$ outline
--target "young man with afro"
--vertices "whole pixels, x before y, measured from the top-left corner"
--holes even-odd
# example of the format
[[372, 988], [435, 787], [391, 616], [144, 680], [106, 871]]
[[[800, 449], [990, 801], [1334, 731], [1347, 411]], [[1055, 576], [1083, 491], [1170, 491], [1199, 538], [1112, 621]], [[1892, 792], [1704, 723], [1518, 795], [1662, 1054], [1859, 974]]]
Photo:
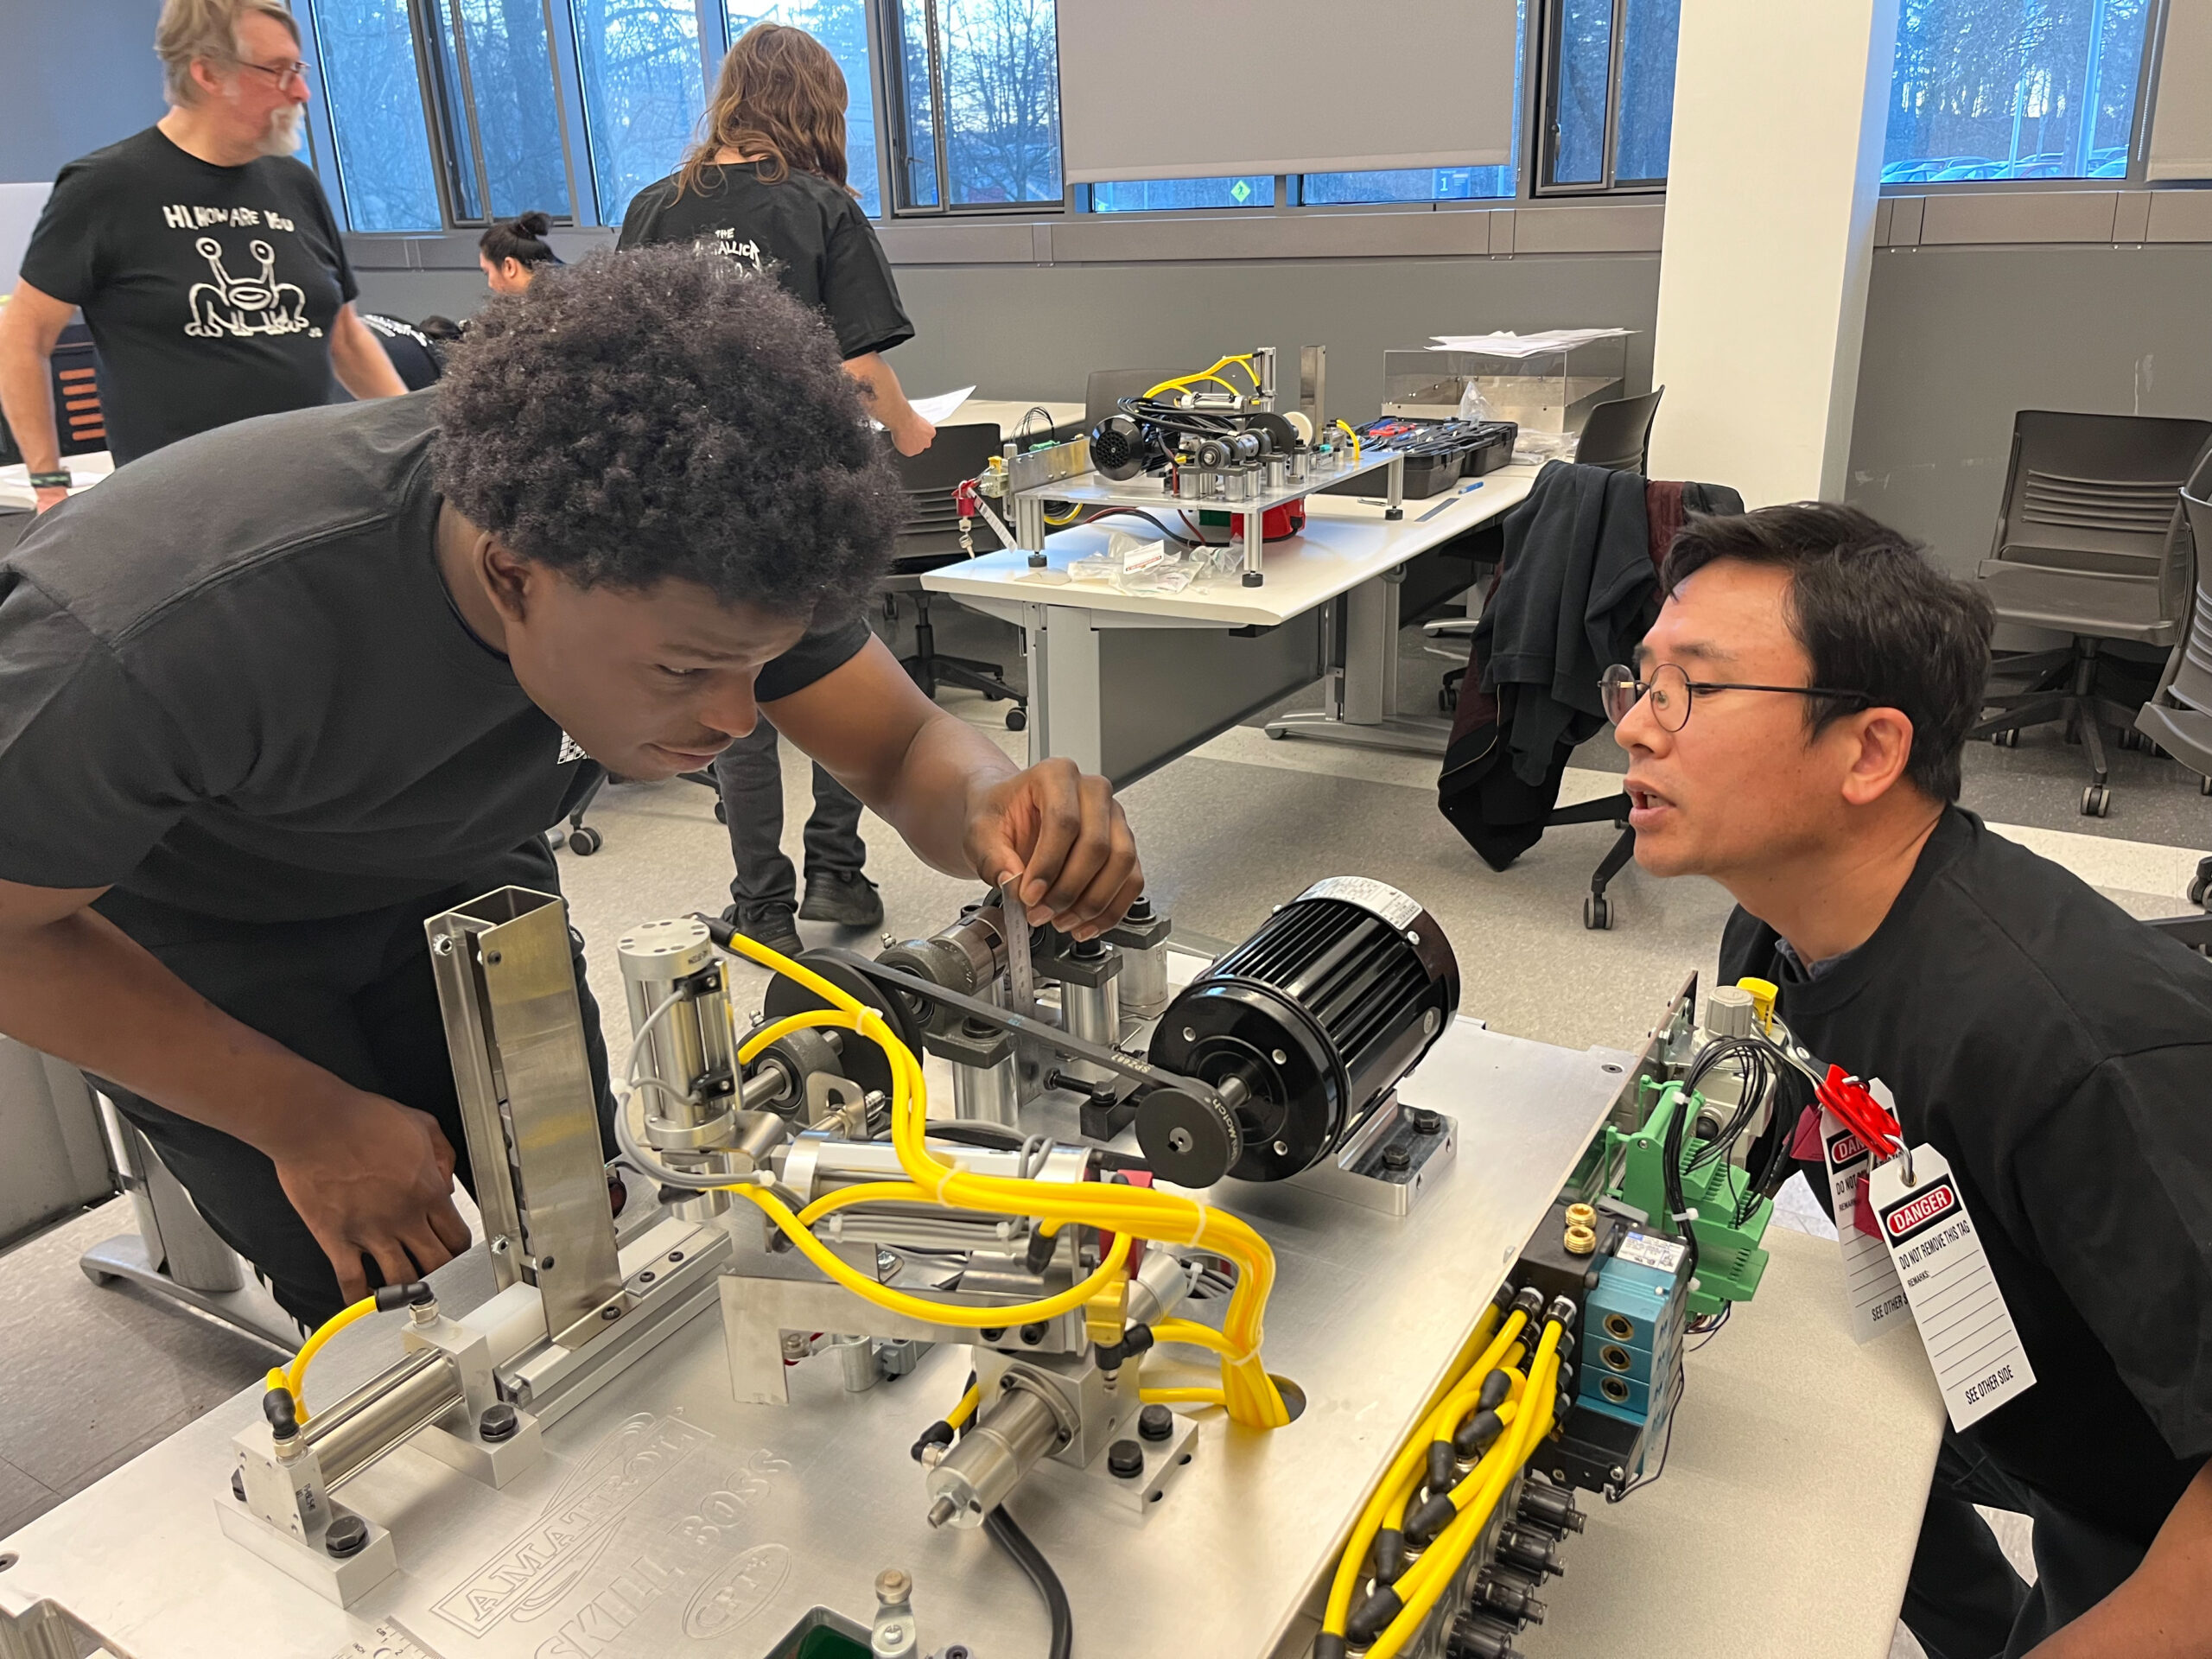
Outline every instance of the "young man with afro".
[[[377, 1284], [416, 1278], [468, 1245], [450, 1192], [463, 1146], [423, 920], [500, 885], [557, 888], [543, 834], [607, 772], [648, 779], [702, 768], [766, 711], [939, 869], [993, 881], [1018, 874], [1032, 918], [1090, 938], [1116, 921], [1142, 886], [1131, 835], [1107, 784], [1059, 760], [1020, 772], [991, 742], [922, 696], [861, 617], [904, 508], [897, 482], [825, 324], [777, 288], [715, 257], [668, 249], [592, 258], [488, 303], [439, 387], [405, 397], [254, 419], [177, 443], [44, 517], [0, 566], [0, 1032], [87, 1069], [152, 1141], [221, 1237], [254, 1262], [295, 1317], [317, 1321]], [[613, 1109], [594, 1007], [584, 997], [603, 1121]]]

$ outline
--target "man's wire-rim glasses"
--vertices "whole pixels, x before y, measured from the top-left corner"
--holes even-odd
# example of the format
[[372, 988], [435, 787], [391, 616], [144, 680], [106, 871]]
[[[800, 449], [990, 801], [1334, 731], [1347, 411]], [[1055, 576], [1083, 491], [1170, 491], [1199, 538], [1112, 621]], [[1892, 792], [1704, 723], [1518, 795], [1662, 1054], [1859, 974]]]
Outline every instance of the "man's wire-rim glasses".
[[1833, 688], [1690, 681], [1684, 669], [1670, 663], [1652, 668], [1649, 679], [1637, 679], [1634, 670], [1624, 664], [1609, 665], [1600, 680], [1601, 700], [1606, 717], [1618, 727], [1640, 702], [1649, 699], [1652, 716], [1669, 732], [1680, 732], [1687, 723], [1696, 694], [1722, 691], [1766, 692], [1840, 700], [1857, 708], [1870, 707], [1870, 699], [1864, 693]]

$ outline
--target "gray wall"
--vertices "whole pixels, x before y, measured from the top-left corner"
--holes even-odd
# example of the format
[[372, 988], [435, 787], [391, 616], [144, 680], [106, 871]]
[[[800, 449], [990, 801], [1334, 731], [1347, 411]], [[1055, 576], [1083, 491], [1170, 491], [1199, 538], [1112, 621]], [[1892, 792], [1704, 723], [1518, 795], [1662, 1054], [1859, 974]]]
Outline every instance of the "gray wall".
[[151, 49], [161, 0], [0, 0], [0, 181], [49, 181], [68, 161], [143, 130], [164, 113], [160, 68]]
[[2013, 412], [2032, 408], [2212, 418], [2212, 246], [1896, 248], [1878, 252], [1872, 271], [1851, 461], [1850, 499], [1930, 545], [1946, 566], [1964, 575], [1988, 552], [2008, 461]]
[[[1968, 575], [1987, 548], [2003, 481], [2014, 410], [2038, 407], [2212, 417], [2212, 245], [2024, 245], [1882, 248], [1873, 265], [1851, 461], [1850, 499], [1931, 546], [1948, 569]], [[1483, 258], [1389, 258], [1103, 264], [901, 265], [898, 280], [919, 334], [892, 358], [908, 389], [920, 394], [974, 382], [993, 396], [1080, 399], [1090, 368], [1204, 362], [1223, 351], [1271, 342], [1286, 350], [1286, 375], [1300, 344], [1327, 343], [1332, 412], [1370, 415], [1379, 404], [1383, 349], [1421, 344], [1432, 333], [1607, 323], [1643, 330], [1630, 359], [1630, 391], [1648, 385], [1656, 291], [1656, 254], [1590, 254]], [[482, 289], [473, 272], [365, 271], [366, 302], [404, 316], [472, 309]]]

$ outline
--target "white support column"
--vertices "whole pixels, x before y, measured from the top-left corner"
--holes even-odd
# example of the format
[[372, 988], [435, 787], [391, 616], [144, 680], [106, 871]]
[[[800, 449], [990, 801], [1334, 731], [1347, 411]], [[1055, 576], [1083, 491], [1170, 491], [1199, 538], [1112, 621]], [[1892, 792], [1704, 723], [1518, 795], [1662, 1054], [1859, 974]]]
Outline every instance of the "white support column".
[[1898, 0], [1682, 0], [1655, 350], [1654, 384], [1668, 388], [1653, 434], [1651, 474], [1731, 485], [1753, 506], [1807, 498], [1840, 499], [1846, 481]]

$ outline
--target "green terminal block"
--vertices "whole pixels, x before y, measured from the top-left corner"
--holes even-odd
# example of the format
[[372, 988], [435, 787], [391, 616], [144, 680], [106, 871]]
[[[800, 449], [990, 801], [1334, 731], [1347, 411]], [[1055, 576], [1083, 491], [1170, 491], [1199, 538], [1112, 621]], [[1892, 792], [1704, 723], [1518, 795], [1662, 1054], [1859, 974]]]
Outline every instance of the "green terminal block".
[[[1769, 1257], [1761, 1243], [1772, 1215], [1772, 1200], [1758, 1197], [1740, 1227], [1732, 1224], [1749, 1177], [1724, 1156], [1694, 1171], [1689, 1168], [1707, 1142], [1684, 1133], [1681, 1187], [1685, 1205], [1698, 1213], [1692, 1224], [1698, 1253], [1694, 1285], [1687, 1302], [1689, 1317], [1700, 1318], [1719, 1313], [1730, 1302], [1750, 1300], [1755, 1294]], [[1673, 1114], [1687, 1109], [1694, 1124], [1705, 1103], [1698, 1094], [1685, 1096], [1681, 1084], [1646, 1078], [1638, 1093], [1642, 1127], [1630, 1133], [1608, 1125], [1594, 1151], [1593, 1167], [1609, 1173], [1608, 1193], [1649, 1217], [1649, 1230], [1680, 1237], [1680, 1227], [1669, 1215], [1664, 1174], [1665, 1144]]]

